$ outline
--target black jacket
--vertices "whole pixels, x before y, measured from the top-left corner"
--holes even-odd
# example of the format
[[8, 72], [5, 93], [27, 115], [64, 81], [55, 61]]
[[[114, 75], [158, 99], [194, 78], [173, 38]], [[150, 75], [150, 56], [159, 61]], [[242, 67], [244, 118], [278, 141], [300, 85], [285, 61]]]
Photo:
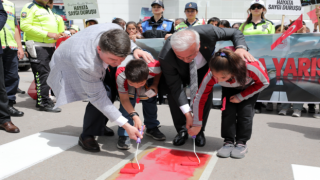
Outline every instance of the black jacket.
[[[182, 61], [183, 60], [178, 59], [171, 47], [170, 40], [172, 39], [169, 37], [159, 54], [159, 59], [164, 79], [161, 83], [160, 91], [160, 95], [166, 94], [169, 92], [164, 92], [166, 87], [168, 87], [176, 101], [179, 107], [183, 105], [188, 104], [188, 100], [182, 85], [186, 85], [190, 83], [189, 70], [189, 64]], [[206, 60], [208, 62], [209, 62], [214, 52], [216, 43], [218, 41], [231, 40], [235, 47], [242, 45], [247, 47], [244, 36], [241, 31], [231, 28], [221, 28], [210, 25], [202, 25], [189, 28], [198, 32], [200, 36], [200, 52]]]
[[142, 23], [143, 34], [144, 38], [164, 38], [166, 34], [170, 34], [174, 33], [174, 22], [171, 21], [162, 17], [156, 22], [155, 23], [154, 16], [151, 17], [151, 18], [147, 20]]

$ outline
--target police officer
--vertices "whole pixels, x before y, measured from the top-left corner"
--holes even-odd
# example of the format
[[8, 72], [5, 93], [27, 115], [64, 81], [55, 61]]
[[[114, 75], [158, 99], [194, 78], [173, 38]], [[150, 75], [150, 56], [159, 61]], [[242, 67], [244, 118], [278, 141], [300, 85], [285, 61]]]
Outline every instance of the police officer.
[[[64, 34], [60, 34], [62, 33], [65, 31], [65, 25], [62, 17], [59, 15], [55, 13], [53, 13], [55, 16], [58, 26], [58, 33], [59, 31], [60, 35], [63, 35], [64, 37]], [[50, 8], [52, 11], [53, 7], [53, 0], [49, 0], [47, 4]]]
[[185, 29], [189, 27], [197, 26], [202, 24], [197, 17], [196, 17], [198, 13], [198, 9], [197, 4], [193, 2], [190, 2], [185, 5], [185, 13], [187, 18], [185, 22], [182, 22], [174, 28], [176, 29], [174, 30], [179, 31]]
[[14, 108], [12, 104], [15, 104], [17, 90], [19, 82], [18, 67], [18, 58], [21, 59], [23, 58], [24, 54], [22, 47], [20, 35], [18, 27], [18, 23], [16, 19], [15, 12], [15, 4], [7, 0], [2, 0], [3, 5], [4, 9], [7, 13], [7, 20], [5, 25], [1, 31], [0, 30], [0, 35], [3, 52], [2, 58], [3, 58], [4, 75], [6, 92], [7, 92], [9, 106], [8, 107], [9, 113], [11, 116], [20, 117], [24, 115], [24, 113]]
[[57, 25], [55, 16], [47, 4], [49, 0], [34, 0], [34, 1], [25, 5], [21, 11], [21, 29], [25, 32], [27, 49], [29, 54], [31, 66], [34, 75], [37, 91], [37, 102], [36, 107], [38, 107], [40, 111], [55, 112], [59, 112], [62, 110], [59, 108], [53, 109], [54, 105], [52, 101], [49, 97], [49, 92], [50, 88], [47, 84], [47, 78], [49, 74], [50, 70], [49, 64], [55, 49], [55, 44], [56, 40], [60, 38]]
[[152, 12], [154, 16], [147, 20], [142, 23], [143, 35], [143, 37], [148, 38], [163, 38], [167, 39], [174, 31], [174, 22], [171, 21], [163, 17], [164, 7], [163, 2], [159, 0], [156, 0], [151, 4], [152, 8]]

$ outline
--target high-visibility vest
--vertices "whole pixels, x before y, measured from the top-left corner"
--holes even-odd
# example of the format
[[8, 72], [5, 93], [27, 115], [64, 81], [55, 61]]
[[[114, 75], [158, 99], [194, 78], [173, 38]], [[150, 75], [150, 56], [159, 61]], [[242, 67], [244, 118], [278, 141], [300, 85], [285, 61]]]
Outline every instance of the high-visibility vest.
[[14, 38], [15, 32], [15, 7], [14, 3], [10, 2], [11, 1], [4, 0], [3, 3], [4, 10], [7, 12], [7, 17], [8, 17], [5, 25], [1, 31], [0, 32], [1, 43], [2, 45], [2, 49], [4, 49], [7, 47], [9, 47], [11, 49], [17, 50], [17, 43]]

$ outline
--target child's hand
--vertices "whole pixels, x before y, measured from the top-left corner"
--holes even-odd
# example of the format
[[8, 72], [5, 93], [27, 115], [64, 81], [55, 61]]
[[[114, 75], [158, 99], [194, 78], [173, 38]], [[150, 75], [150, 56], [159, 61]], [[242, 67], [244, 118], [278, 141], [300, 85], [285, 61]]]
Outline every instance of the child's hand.
[[230, 98], [230, 102], [235, 103], [240, 103], [240, 101], [238, 100], [239, 99], [234, 96], [231, 96]]
[[139, 117], [140, 116], [133, 116], [134, 126], [135, 127], [140, 131], [142, 130], [142, 123]]

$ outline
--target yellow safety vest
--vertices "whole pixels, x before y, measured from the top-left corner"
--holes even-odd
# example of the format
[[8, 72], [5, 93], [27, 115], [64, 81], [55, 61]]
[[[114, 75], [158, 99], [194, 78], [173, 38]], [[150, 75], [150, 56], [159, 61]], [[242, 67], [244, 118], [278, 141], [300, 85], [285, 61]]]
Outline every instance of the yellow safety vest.
[[17, 50], [17, 43], [14, 38], [15, 32], [15, 7], [14, 3], [10, 2], [11, 1], [4, 0], [3, 3], [4, 10], [7, 12], [7, 17], [8, 17], [5, 25], [1, 31], [0, 30], [0, 35], [2, 47], [2, 49], [5, 49], [7, 47], [11, 48], [9, 49]]
[[63, 33], [65, 31], [65, 27], [63, 19], [60, 15], [54, 13], [54, 15], [55, 15], [58, 26], [58, 31], [59, 33]]
[[25, 32], [26, 38], [27, 41], [32, 40], [36, 42], [47, 43], [54, 43], [57, 41], [52, 38], [47, 37], [48, 32], [54, 33], [58, 34], [58, 25], [55, 16], [51, 10], [48, 6], [45, 7], [39, 4], [34, 1], [34, 2], [26, 4], [21, 11], [21, 19], [20, 17], [21, 30]]

